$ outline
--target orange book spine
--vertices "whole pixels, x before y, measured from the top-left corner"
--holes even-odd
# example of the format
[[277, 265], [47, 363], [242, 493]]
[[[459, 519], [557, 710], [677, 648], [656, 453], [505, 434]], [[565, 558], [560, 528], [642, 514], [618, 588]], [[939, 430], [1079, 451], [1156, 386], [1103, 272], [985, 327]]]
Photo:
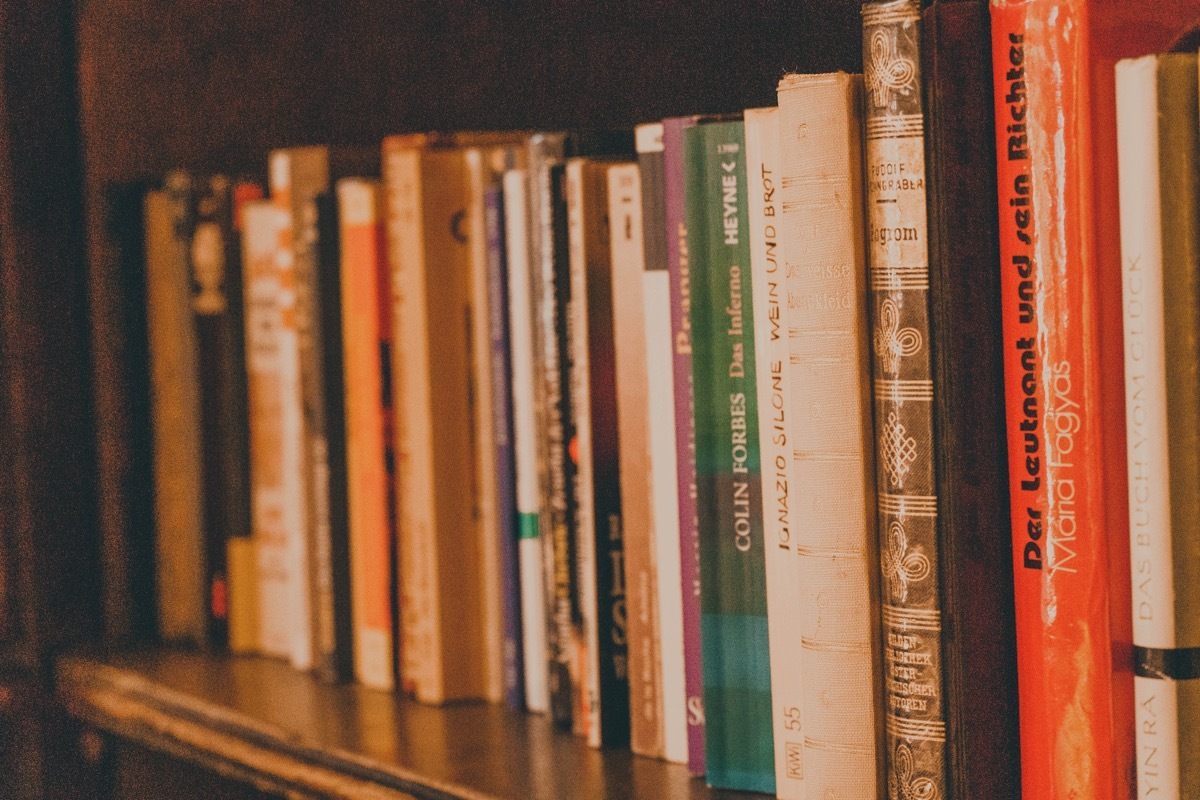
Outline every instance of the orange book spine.
[[1114, 657], [1113, 621], [1129, 607], [1112, 590], [1108, 542], [1128, 534], [1106, 518], [1104, 441], [1106, 426], [1123, 425], [1122, 408], [1107, 409], [1101, 401], [1101, 369], [1122, 370], [1120, 352], [1111, 363], [1101, 360], [1099, 273], [1094, 247], [1088, 13], [1086, 0], [992, 0], [992, 20], [1001, 243], [1001, 281], [1013, 529], [1023, 796], [1030, 799], [1086, 797], [1095, 800], [1126, 798], [1130, 793], [1132, 706], [1127, 708]]

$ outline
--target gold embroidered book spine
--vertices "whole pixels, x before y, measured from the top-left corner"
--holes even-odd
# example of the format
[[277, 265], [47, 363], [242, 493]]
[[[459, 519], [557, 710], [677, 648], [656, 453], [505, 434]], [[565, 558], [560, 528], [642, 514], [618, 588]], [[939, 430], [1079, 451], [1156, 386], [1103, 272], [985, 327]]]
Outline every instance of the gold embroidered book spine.
[[924, 131], [919, 50], [919, 7], [911, 0], [891, 0], [863, 4], [868, 247], [877, 464], [878, 532], [880, 549], [887, 782], [889, 798], [947, 798], [946, 731], [943, 691], [936, 493], [931, 356]]

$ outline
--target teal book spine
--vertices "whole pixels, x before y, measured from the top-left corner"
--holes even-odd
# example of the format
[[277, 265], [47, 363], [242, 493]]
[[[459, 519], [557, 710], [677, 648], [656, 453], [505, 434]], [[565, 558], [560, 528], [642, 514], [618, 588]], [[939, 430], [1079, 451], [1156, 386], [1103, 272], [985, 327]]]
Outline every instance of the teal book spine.
[[774, 793], [775, 783], [760, 462], [756, 388], [747, 181], [743, 122], [706, 123], [685, 131], [685, 202], [692, 280], [693, 369], [700, 560], [701, 620], [707, 781], [713, 787]]

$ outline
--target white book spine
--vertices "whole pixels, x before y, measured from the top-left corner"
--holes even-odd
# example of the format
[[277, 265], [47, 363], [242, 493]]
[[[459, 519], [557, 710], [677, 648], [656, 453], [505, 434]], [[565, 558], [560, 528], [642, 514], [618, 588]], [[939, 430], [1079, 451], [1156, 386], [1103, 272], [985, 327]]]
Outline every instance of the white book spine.
[[789, 425], [792, 417], [787, 316], [787, 268], [779, 243], [781, 205], [779, 188], [780, 158], [778, 108], [747, 109], [744, 117], [746, 147], [755, 345], [762, 483], [766, 580], [777, 796], [782, 800], [805, 800], [802, 715], [803, 693], [801, 639], [795, 623], [800, 607], [798, 557], [793, 493], [796, 486]]
[[582, 719], [573, 719], [573, 727], [576, 733], [584, 736], [591, 747], [600, 747], [599, 682], [599, 616], [595, 559], [596, 539], [592, 463], [589, 344], [587, 334], [587, 270], [583, 212], [583, 159], [570, 159], [566, 165], [565, 181], [568, 211], [570, 290], [568, 328], [572, 411], [574, 417], [577, 466], [575, 476], [577, 574], [583, 633], [578, 652], [580, 682], [577, 686], [576, 710]]
[[878, 568], [871, 555], [876, 552], [873, 444], [867, 341], [867, 306], [862, 199], [861, 94], [857, 76], [833, 74], [818, 76], [786, 76], [779, 88], [781, 235], [787, 266], [787, 322], [790, 340], [791, 426], [795, 464], [795, 515], [804, 522], [796, 531], [801, 603], [794, 628], [801, 639], [804, 676], [804, 770], [806, 790], [810, 797], [874, 798], [881, 787], [882, 743]]
[[261, 653], [290, 659], [300, 669], [311, 668], [312, 654], [308, 586], [308, 553], [304, 514], [303, 429], [299, 374], [299, 339], [295, 324], [295, 292], [292, 275], [292, 252], [287, 240], [290, 232], [287, 213], [265, 202], [249, 203], [245, 212], [244, 258], [245, 262], [246, 328], [251, 437], [253, 535], [258, 562], [260, 641]]
[[519, 574], [522, 618], [523, 660], [526, 703], [530, 711], [544, 713], [549, 710], [549, 690], [547, 678], [546, 612], [542, 566], [542, 546], [538, 529], [539, 494], [536, 399], [534, 381], [533, 313], [529, 267], [527, 173], [523, 170], [509, 170], [503, 177], [503, 194], [508, 278], [513, 426], [516, 481], [516, 506], [519, 519]]
[[[1158, 90], [1158, 56], [1121, 61], [1116, 68], [1119, 184], [1122, 263], [1131, 564], [1133, 592], [1133, 634], [1135, 647], [1174, 648], [1176, 644], [1168, 443], [1162, 232], [1161, 225]], [[1135, 676], [1138, 795], [1142, 798], [1180, 797], [1177, 686], [1174, 680]]]

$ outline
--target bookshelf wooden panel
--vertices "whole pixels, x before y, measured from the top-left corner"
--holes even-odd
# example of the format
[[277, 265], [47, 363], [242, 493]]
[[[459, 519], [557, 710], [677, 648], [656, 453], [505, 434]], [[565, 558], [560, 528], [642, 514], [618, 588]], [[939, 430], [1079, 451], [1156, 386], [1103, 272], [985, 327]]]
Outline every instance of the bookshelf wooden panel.
[[500, 706], [476, 702], [436, 708], [354, 685], [328, 685], [271, 659], [218, 656], [176, 651], [153, 651], [104, 659], [72, 658], [59, 663], [58, 686], [71, 714], [102, 730], [176, 756], [271, 791], [332, 798], [511, 800], [626, 800], [631, 797], [664, 800], [748, 800], [756, 795], [709, 790], [679, 765], [634, 756], [626, 750], [593, 751], [579, 738], [556, 730], [546, 716], [519, 713]]

